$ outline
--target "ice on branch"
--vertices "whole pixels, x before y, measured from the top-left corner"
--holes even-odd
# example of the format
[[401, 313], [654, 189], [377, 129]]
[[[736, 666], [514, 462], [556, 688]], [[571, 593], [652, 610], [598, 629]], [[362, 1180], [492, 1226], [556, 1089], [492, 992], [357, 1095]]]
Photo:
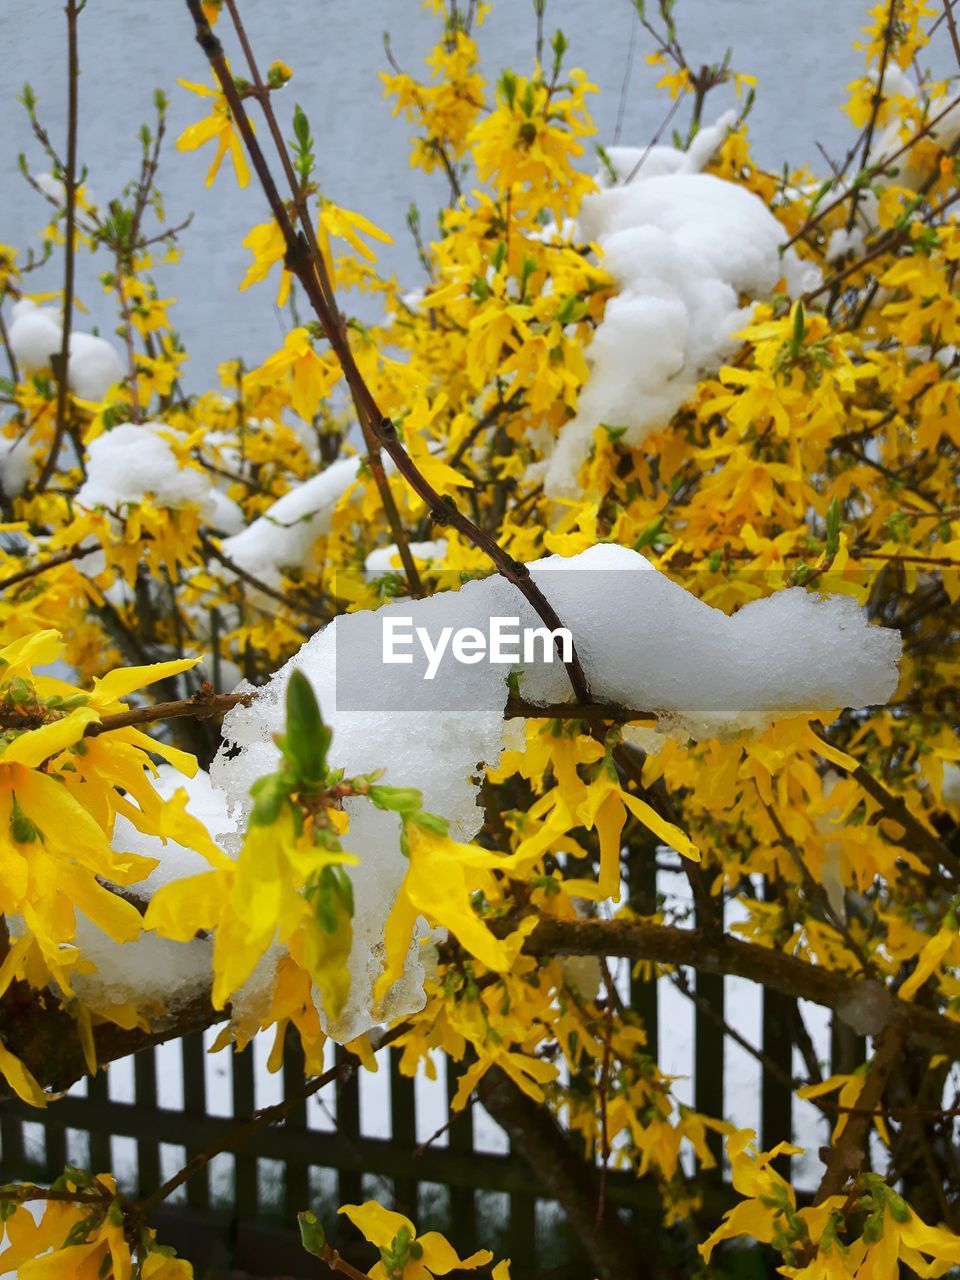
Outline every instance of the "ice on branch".
[[149, 498], [158, 507], [176, 509], [191, 505], [198, 508], [203, 519], [213, 528], [231, 532], [242, 526], [242, 513], [234, 502], [218, 490], [209, 474], [189, 464], [175, 449], [188, 439], [184, 434], [163, 424], [143, 424], [123, 423], [93, 440], [87, 447], [87, 477], [76, 496], [77, 505], [87, 508], [104, 507], [115, 513], [128, 504], [138, 504]]
[[663, 427], [693, 394], [700, 374], [714, 370], [737, 349], [735, 335], [750, 322], [753, 300], [767, 299], [783, 277], [792, 297], [811, 285], [811, 270], [791, 251], [781, 254], [784, 230], [760, 198], [741, 185], [695, 171], [707, 162], [726, 129], [727, 120], [700, 133], [687, 153], [656, 146], [647, 154], [632, 148], [614, 148], [610, 159], [620, 182], [584, 199], [579, 218], [578, 237], [601, 246], [603, 265], [619, 285], [586, 352], [591, 369], [574, 418], [565, 425], [546, 469], [546, 489], [554, 497], [571, 494], [598, 427], [622, 428], [625, 443], [639, 446], [650, 432]]
[[[22, 299], [13, 306], [10, 332], [10, 347], [23, 373], [32, 374], [51, 367], [52, 359], [59, 354], [62, 344], [62, 326], [58, 312], [51, 308], [39, 307], [29, 299]], [[97, 403], [102, 402], [110, 388], [124, 378], [124, 368], [118, 352], [111, 343], [100, 337], [79, 331], [71, 331], [68, 366], [68, 384], [72, 392], [82, 399]]]
[[[570, 559], [554, 557], [531, 564], [531, 573], [575, 639], [594, 697], [655, 713], [666, 731], [701, 737], [763, 727], [780, 715], [884, 702], [896, 689], [900, 635], [871, 625], [853, 600], [791, 589], [749, 604], [730, 617], [697, 599], [628, 548], [600, 544]], [[252, 782], [277, 768], [278, 751], [272, 736], [283, 729], [285, 691], [292, 670], [300, 668], [309, 677], [334, 736], [329, 758], [349, 776], [384, 768], [386, 783], [421, 789], [426, 809], [449, 818], [455, 839], [473, 839], [483, 822], [477, 801], [484, 770], [497, 766], [504, 745], [508, 666], [487, 663], [442, 665], [433, 681], [424, 681], [424, 660], [405, 666], [383, 665], [383, 619], [403, 615], [436, 635], [442, 627], [487, 629], [491, 617], [517, 617], [520, 626], [538, 626], [539, 621], [516, 588], [496, 575], [432, 597], [340, 617], [312, 638], [272, 679], [249, 708], [235, 708], [224, 721], [225, 744], [211, 770], [214, 786], [222, 788], [242, 829]], [[412, 946], [405, 973], [382, 1007], [373, 1008], [371, 992], [383, 966], [383, 927], [405, 872], [397, 816], [349, 799], [350, 828], [343, 846], [360, 857], [360, 866], [349, 869], [356, 897], [350, 997], [332, 1034], [348, 1040], [376, 1023], [423, 1007], [423, 948]], [[541, 663], [520, 671], [521, 694], [537, 703], [570, 700], [571, 691], [563, 666]]]
[[330, 532], [333, 513], [340, 498], [357, 478], [361, 458], [355, 457], [338, 460], [321, 473], [302, 483], [283, 496], [248, 526], [222, 542], [222, 550], [232, 562], [262, 582], [275, 587], [279, 587], [284, 571], [306, 568], [311, 562], [313, 548], [317, 538]]

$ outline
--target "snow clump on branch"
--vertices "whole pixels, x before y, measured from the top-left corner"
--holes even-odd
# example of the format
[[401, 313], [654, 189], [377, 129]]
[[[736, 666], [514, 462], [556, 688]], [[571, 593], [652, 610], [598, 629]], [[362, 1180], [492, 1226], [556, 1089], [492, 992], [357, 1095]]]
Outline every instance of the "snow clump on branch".
[[791, 250], [781, 254], [784, 229], [759, 197], [741, 185], [699, 172], [725, 136], [730, 117], [700, 132], [687, 152], [656, 146], [647, 153], [631, 148], [613, 148], [609, 156], [618, 182], [583, 199], [576, 235], [602, 248], [602, 264], [619, 285], [586, 352], [592, 372], [581, 394], [577, 414], [564, 426], [545, 470], [546, 492], [555, 497], [574, 494], [578, 469], [589, 453], [595, 430], [601, 426], [622, 429], [624, 443], [638, 447], [651, 431], [662, 428], [694, 393], [699, 375], [715, 369], [737, 349], [736, 334], [750, 322], [754, 299], [768, 298], [783, 277], [792, 298], [814, 285], [817, 274]]
[[[782, 715], [883, 702], [896, 690], [900, 637], [896, 632], [869, 625], [865, 614], [847, 597], [822, 598], [797, 587], [751, 603], [731, 617], [697, 599], [629, 549], [601, 544], [568, 559], [555, 556], [530, 565], [531, 574], [572, 633], [594, 698], [657, 714], [661, 729], [694, 737], [761, 729]], [[224, 744], [210, 771], [214, 786], [222, 789], [241, 830], [249, 812], [251, 783], [277, 768], [278, 749], [272, 736], [283, 730], [286, 687], [293, 669], [304, 671], [334, 732], [330, 762], [350, 776], [383, 768], [385, 783], [420, 789], [425, 808], [449, 819], [453, 838], [467, 842], [477, 834], [483, 819], [477, 804], [483, 769], [496, 767], [505, 744], [508, 665], [442, 665], [433, 681], [423, 681], [423, 661], [397, 667], [382, 663], [383, 621], [392, 616], [407, 616], [436, 635], [441, 627], [484, 629], [492, 617], [517, 617], [523, 628], [540, 622], [513, 584], [494, 576], [428, 598], [339, 617], [307, 642], [259, 693], [252, 706], [235, 708], [224, 720]], [[326, 1030], [343, 1042], [376, 1025], [423, 1007], [423, 948], [414, 941], [403, 977], [376, 1009], [371, 992], [383, 966], [383, 928], [407, 868], [399, 844], [399, 818], [362, 801], [346, 800], [351, 826], [344, 845], [361, 860], [349, 870], [356, 902], [349, 1002], [333, 1026], [320, 1010]], [[519, 670], [521, 696], [538, 704], [570, 700], [570, 686], [563, 666], [543, 663]]]

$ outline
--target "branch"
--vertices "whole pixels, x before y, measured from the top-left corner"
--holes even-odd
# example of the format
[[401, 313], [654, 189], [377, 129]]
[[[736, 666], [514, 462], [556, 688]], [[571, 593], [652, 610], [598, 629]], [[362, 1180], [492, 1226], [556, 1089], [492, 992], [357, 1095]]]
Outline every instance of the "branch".
[[[803, 999], [837, 1011], [841, 1019], [853, 1012], [874, 1014], [877, 1034], [894, 1014], [902, 1018], [909, 1037], [960, 1059], [960, 1022], [913, 1003], [900, 1002], [883, 984], [863, 977], [817, 965], [782, 952], [727, 936], [716, 937], [702, 931], [636, 921], [561, 920], [543, 916], [523, 947], [526, 953], [535, 956], [576, 955], [618, 956], [664, 964], [689, 966], [700, 972], [743, 978], [797, 999]], [[507, 932], [516, 925], [516, 919], [493, 924], [495, 932]]]
[[64, 184], [66, 200], [65, 247], [65, 279], [64, 286], [62, 336], [57, 372], [57, 402], [55, 431], [50, 450], [36, 485], [36, 493], [43, 493], [55, 471], [67, 426], [68, 404], [68, 373], [75, 272], [76, 182], [77, 152], [79, 63], [77, 41], [77, 21], [79, 10], [77, 0], [67, 0], [66, 7], [68, 43], [68, 128], [66, 166], [64, 172]]
[[857, 1100], [857, 1111], [852, 1111], [838, 1140], [830, 1150], [826, 1168], [815, 1197], [815, 1203], [819, 1204], [830, 1197], [841, 1193], [850, 1175], [858, 1172], [867, 1156], [867, 1140], [869, 1127], [883, 1096], [889, 1076], [896, 1066], [903, 1048], [906, 1030], [905, 1019], [899, 1015], [893, 1019], [878, 1039], [876, 1050]]
[[0, 592], [21, 582], [37, 576], [59, 566], [90, 554], [99, 549], [97, 545], [90, 546], [78, 545], [57, 553], [46, 560], [29, 567], [0, 580]]
[[[905, 836], [909, 842], [904, 847], [917, 854], [929, 866], [938, 870], [941, 866], [947, 868], [955, 878], [960, 878], [960, 859], [929, 829], [913, 814], [902, 797], [890, 791], [860, 763], [849, 775], [875, 800], [886, 817], [905, 829]], [[828, 743], [824, 733], [811, 724], [811, 728], [815, 736]]]
[[596, 1269], [589, 1272], [607, 1280], [631, 1280], [640, 1274], [633, 1244], [614, 1208], [606, 1204], [597, 1222], [597, 1206], [601, 1201], [601, 1188], [597, 1170], [578, 1155], [549, 1112], [525, 1095], [500, 1067], [492, 1067], [478, 1084], [478, 1094], [484, 1107], [509, 1136], [512, 1149], [518, 1151], [536, 1176], [538, 1190], [558, 1201]]
[[207, 681], [191, 698], [153, 704], [149, 706], [132, 708], [127, 711], [106, 716], [86, 727], [83, 737], [93, 737], [118, 729], [164, 720], [186, 717], [205, 718], [222, 715], [238, 705], [249, 706], [256, 695], [252, 692], [225, 694], [215, 694]]
[[[457, 509], [452, 499], [442, 497], [418, 470], [398, 438], [395, 424], [382, 411], [356, 364], [345, 330], [333, 312], [317, 274], [316, 255], [312, 254], [305, 233], [297, 234], [275, 184], [223, 54], [222, 48], [203, 14], [200, 0], [185, 0], [196, 25], [197, 40], [206, 55], [244, 141], [253, 166], [287, 246], [285, 265], [299, 280], [319, 320], [328, 341], [341, 366], [353, 398], [364, 435], [388, 453], [402, 477], [426, 505], [434, 522], [452, 526], [490, 558], [499, 572], [519, 589], [551, 631], [563, 626], [559, 618], [524, 566], [513, 559], [497, 542]], [[580, 701], [588, 701], [588, 685], [575, 646], [569, 663], [565, 663], [574, 692]]]
[[[227, 7], [249, 67], [255, 91], [281, 162], [310, 252], [314, 271], [333, 320], [338, 330], [343, 328], [334, 292], [309, 214], [307, 191], [304, 184], [298, 181], [273, 108], [269, 87], [264, 84], [235, 1], [227, 0]], [[378, 441], [360, 414], [360, 405], [355, 402], [367, 451], [367, 460], [374, 478], [403, 567], [411, 594], [416, 597], [422, 596], [423, 588], [382, 462]]]

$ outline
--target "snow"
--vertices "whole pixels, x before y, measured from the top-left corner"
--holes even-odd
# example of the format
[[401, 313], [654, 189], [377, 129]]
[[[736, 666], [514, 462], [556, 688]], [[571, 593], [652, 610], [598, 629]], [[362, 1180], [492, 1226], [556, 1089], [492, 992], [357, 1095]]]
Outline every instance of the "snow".
[[[896, 689], [899, 634], [873, 626], [847, 596], [825, 599], [795, 588], [749, 604], [730, 617], [695, 598], [630, 549], [602, 544], [566, 560], [556, 556], [530, 565], [532, 575], [572, 632], [594, 696], [657, 714], [661, 730], [698, 737], [763, 728], [779, 715], [884, 702]], [[413, 650], [414, 663], [397, 667], [382, 663], [383, 619], [407, 615], [436, 638], [442, 627], [488, 629], [490, 617], [519, 617], [521, 627], [540, 623], [516, 588], [496, 575], [423, 600], [398, 602], [378, 611], [341, 616], [314, 637], [271, 679], [250, 707], [231, 710], [224, 722], [225, 744], [210, 770], [214, 786], [222, 788], [240, 827], [249, 809], [249, 787], [276, 766], [278, 753], [272, 736], [283, 729], [285, 689], [292, 670], [301, 669], [311, 681], [326, 721], [334, 730], [330, 762], [350, 775], [383, 768], [386, 783], [420, 788], [426, 808], [449, 819], [454, 839], [471, 840], [483, 822], [477, 799], [484, 767], [496, 767], [504, 744], [508, 665], [442, 663], [433, 681], [422, 680], [427, 658]], [[380, 1009], [372, 1009], [371, 990], [382, 968], [383, 926], [405, 872], [397, 817], [362, 802], [347, 801], [351, 824], [344, 846], [361, 858], [359, 867], [350, 869], [356, 902], [349, 1001], [338, 1023], [325, 1025], [338, 1041], [348, 1040], [379, 1023], [423, 1007], [421, 948], [412, 945], [405, 974]], [[521, 693], [535, 703], [570, 699], [570, 686], [561, 665], [540, 663], [521, 669]]]
[[[29, 299], [20, 299], [12, 309], [12, 321], [9, 335], [11, 348], [22, 371], [28, 375], [50, 367], [52, 357], [60, 351], [62, 343], [62, 326], [58, 312], [54, 308], [39, 307]], [[114, 346], [105, 339], [74, 329], [71, 333], [68, 366], [68, 382], [71, 390], [82, 399], [98, 403], [102, 402], [110, 388], [124, 378], [124, 367]]]
[[0, 436], [0, 488], [7, 497], [20, 496], [36, 469], [33, 458], [31, 433], [19, 433], [14, 437]]
[[948, 762], [943, 765], [943, 774], [941, 792], [941, 797], [944, 804], [952, 806], [960, 806], [960, 765]]
[[[194, 939], [182, 945], [146, 931], [134, 942], [117, 944], [78, 912], [76, 942], [83, 956], [97, 967], [95, 972], [77, 976], [74, 985], [80, 999], [99, 1009], [132, 1001], [155, 1020], [174, 1013], [177, 1007], [210, 986], [213, 942], [209, 939]], [[132, 886], [129, 892], [146, 901], [164, 884], [210, 870], [203, 856], [170, 840], [165, 843], [158, 837], [140, 832], [124, 815], [117, 815], [111, 844], [114, 850], [157, 859], [159, 864], [148, 877]], [[179, 788], [187, 790], [188, 812], [205, 826], [214, 838], [235, 832], [223, 794], [211, 786], [209, 774], [201, 770], [190, 780], [169, 765], [161, 765], [153, 785], [158, 794], [168, 801]]]
[[855, 258], [863, 254], [865, 247], [865, 236], [862, 229], [856, 226], [849, 230], [843, 227], [835, 229], [829, 237], [825, 255], [828, 261], [835, 262], [850, 254]]
[[[655, 145], [644, 147], [611, 146], [605, 149], [605, 154], [616, 175], [618, 183], [626, 184], [632, 181], [679, 173], [700, 173], [711, 159], [736, 119], [736, 111], [727, 111], [712, 125], [701, 128], [686, 151], [671, 146]], [[605, 167], [597, 176], [599, 185], [607, 189], [613, 184]]]
[[[382, 548], [377, 548], [369, 553], [365, 562], [366, 573], [381, 575], [398, 569], [400, 563], [398, 545], [394, 543]], [[446, 556], [448, 544], [446, 538], [421, 542], [415, 541], [408, 544], [412, 556], [417, 560], [442, 564]]]
[[93, 440], [87, 447], [87, 477], [76, 496], [77, 504], [86, 508], [105, 507], [114, 512], [126, 505], [139, 503], [149, 498], [159, 507], [178, 509], [188, 505], [197, 505], [204, 520], [213, 527], [231, 531], [242, 526], [242, 514], [236, 504], [216, 489], [209, 475], [201, 470], [180, 464], [171, 443], [185, 439], [182, 433], [159, 423], [123, 423]]
[[[577, 414], [565, 425], [546, 468], [546, 492], [557, 497], [575, 494], [578, 467], [587, 458], [597, 427], [624, 428], [624, 443], [639, 447], [650, 432], [663, 427], [694, 393], [699, 376], [715, 369], [736, 350], [736, 334], [750, 322], [753, 301], [769, 297], [782, 277], [793, 297], [814, 283], [810, 269], [790, 250], [782, 254], [783, 228], [760, 198], [741, 185], [695, 171], [708, 160], [730, 122], [723, 119], [699, 134], [688, 153], [653, 147], [632, 182], [611, 186], [585, 198], [579, 216], [578, 236], [601, 247], [603, 265], [619, 285], [586, 353], [592, 372], [581, 393]], [[628, 178], [644, 153], [634, 148], [613, 148], [609, 155], [619, 177]]]
[[260, 581], [274, 587], [279, 586], [284, 570], [308, 568], [316, 539], [330, 532], [333, 513], [340, 498], [356, 480], [361, 462], [359, 457], [338, 460], [317, 475], [295, 487], [268, 508], [266, 512], [249, 525], [221, 542], [222, 550], [230, 560]]

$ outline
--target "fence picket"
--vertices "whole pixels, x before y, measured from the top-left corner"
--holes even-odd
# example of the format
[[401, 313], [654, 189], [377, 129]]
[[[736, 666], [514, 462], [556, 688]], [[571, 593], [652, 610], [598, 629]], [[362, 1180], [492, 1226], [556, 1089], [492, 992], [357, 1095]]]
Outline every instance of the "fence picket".
[[[337, 1132], [344, 1142], [355, 1147], [360, 1134], [359, 1083], [356, 1072], [352, 1071], [344, 1078], [337, 1079], [335, 1088]], [[360, 1203], [363, 1199], [361, 1170], [354, 1168], [338, 1168], [338, 1194], [340, 1203]], [[337, 1065], [353, 1062], [352, 1056], [338, 1044], [336, 1048], [335, 1061]]]
[[[463, 1252], [472, 1252], [475, 1248], [477, 1226], [476, 1213], [476, 1197], [474, 1189], [469, 1187], [450, 1188], [451, 1229], [463, 1243]], [[468, 1107], [455, 1116], [451, 1110], [448, 1133], [448, 1148], [452, 1153], [467, 1156], [474, 1151], [474, 1127], [472, 1110]], [[446, 1063], [446, 1086], [448, 1109], [457, 1090], [458, 1076], [455, 1065], [449, 1058]]]
[[[286, 1214], [293, 1220], [300, 1211], [310, 1208], [309, 1161], [310, 1143], [307, 1137], [307, 1106], [304, 1100], [292, 1108], [287, 1114], [285, 1125], [294, 1132], [304, 1134], [304, 1160], [295, 1162], [289, 1160], [285, 1165], [285, 1185], [284, 1190]], [[299, 1037], [292, 1025], [288, 1025], [284, 1045], [282, 1071], [284, 1097], [288, 1096], [303, 1085], [305, 1074], [305, 1060]]]
[[[232, 1055], [232, 1108], [235, 1119], [239, 1123], [250, 1118], [255, 1110], [255, 1081], [253, 1047], [251, 1043], [242, 1053]], [[234, 1155], [234, 1207], [237, 1218], [242, 1221], [255, 1217], [258, 1208], [257, 1158], [240, 1149]]]
[[108, 1068], [104, 1068], [88, 1079], [87, 1098], [90, 1114], [88, 1123], [91, 1172], [97, 1174], [110, 1171], [112, 1164], [110, 1134], [108, 1126], [99, 1118], [109, 1103]]
[[[157, 1106], [157, 1080], [155, 1051], [150, 1049], [134, 1056], [134, 1081], [136, 1105], [140, 1108], [155, 1110]], [[144, 1195], [159, 1185], [160, 1179], [159, 1143], [141, 1137], [137, 1142], [138, 1188], [139, 1194]]]
[[[201, 1120], [206, 1114], [206, 1092], [203, 1035], [197, 1034], [182, 1038], [182, 1058], [184, 1110], [189, 1117]], [[208, 1169], [186, 1183], [187, 1202], [193, 1209], [205, 1209], [209, 1207], [209, 1184]], [[202, 1143], [187, 1146], [188, 1159], [202, 1147]]]
[[[399, 1067], [401, 1052], [389, 1049], [391, 1134], [391, 1139], [398, 1147], [409, 1152], [411, 1170], [416, 1168], [416, 1131], [415, 1086], [413, 1077], [402, 1075]], [[417, 1217], [418, 1199], [418, 1184], [415, 1177], [394, 1178], [393, 1188], [395, 1208], [413, 1219]]]
[[[716, 1117], [724, 1116], [724, 982], [722, 975], [696, 972], [694, 989], [697, 999], [695, 1014], [694, 1081], [694, 1105], [697, 1111]], [[715, 1181], [722, 1176], [722, 1135], [710, 1132], [706, 1139], [717, 1164], [712, 1176]], [[695, 923], [701, 928], [705, 923], [697, 911]], [[722, 913], [722, 906], [714, 900], [715, 910]]]

